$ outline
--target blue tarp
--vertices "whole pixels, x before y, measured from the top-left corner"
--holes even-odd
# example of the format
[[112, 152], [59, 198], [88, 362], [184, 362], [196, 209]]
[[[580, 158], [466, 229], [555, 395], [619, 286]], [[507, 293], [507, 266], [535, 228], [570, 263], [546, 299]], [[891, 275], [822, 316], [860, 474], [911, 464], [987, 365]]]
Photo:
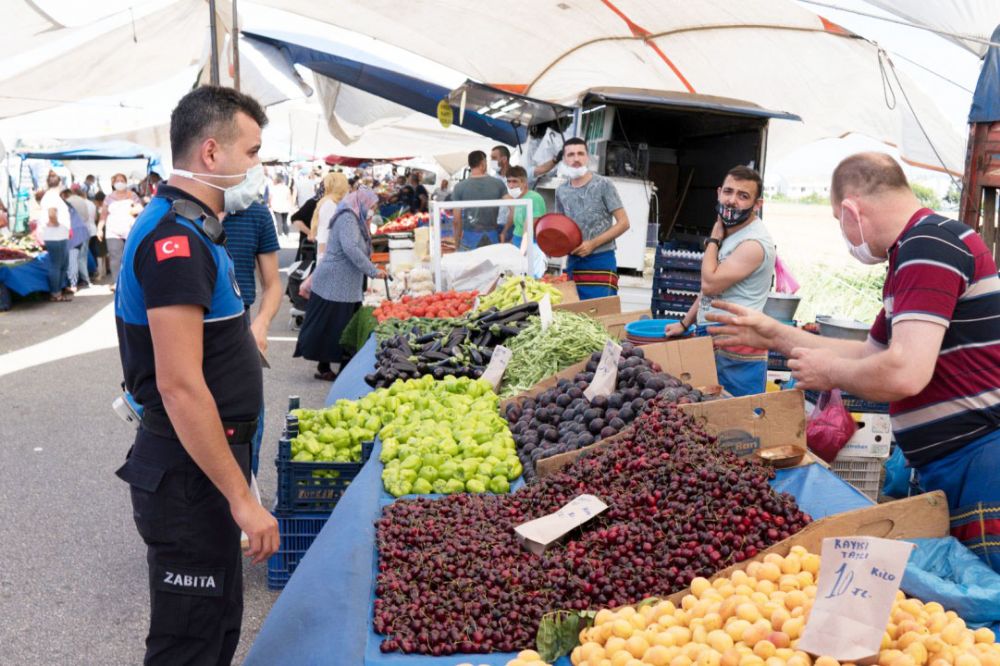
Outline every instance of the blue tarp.
[[49, 261], [48, 254], [43, 252], [33, 260], [13, 267], [0, 265], [0, 284], [3, 284], [12, 291], [22, 296], [37, 292], [49, 292], [48, 273]]
[[[365, 664], [369, 666], [449, 666], [463, 662], [503, 666], [515, 654], [464, 655], [436, 658], [418, 655], [382, 654], [379, 650], [379, 638], [373, 631], [371, 605], [375, 571], [374, 524], [384, 504], [379, 462], [380, 445], [377, 441], [372, 457], [346, 491], [324, 528], [297, 568], [266, 620], [245, 662], [246, 666], [280, 664]], [[818, 464], [801, 468], [780, 471], [772, 485], [778, 490], [793, 494], [802, 508], [815, 518], [872, 505], [869, 499]], [[344, 369], [330, 390], [327, 405], [341, 398], [356, 399], [371, 391], [362, 378], [375, 366], [375, 344], [373, 336]], [[558, 661], [559, 666], [568, 665], [569, 659]]]
[[159, 154], [141, 145], [125, 141], [115, 140], [109, 140], [65, 146], [48, 150], [30, 151], [17, 153], [24, 159], [79, 160], [148, 159], [157, 158]]
[[[257, 40], [283, 50], [292, 63], [301, 65], [330, 78], [427, 115], [437, 118], [437, 107], [439, 102], [448, 98], [451, 89], [438, 84], [369, 63], [377, 59], [372, 55], [342, 44], [311, 37], [274, 31], [243, 32], [244, 36], [252, 40]], [[459, 113], [454, 114], [454, 123], [468, 130], [510, 145], [519, 145], [526, 137], [526, 128], [515, 129], [509, 122], [495, 120], [466, 108], [463, 121], [459, 123]]]
[[[1000, 120], [1000, 48], [994, 46], [989, 48], [984, 59], [976, 89], [970, 110], [969, 122], [991, 122]], [[991, 41], [1000, 43], [1000, 25], [992, 33]]]
[[163, 172], [159, 153], [139, 144], [121, 140], [107, 140], [64, 146], [47, 150], [21, 152], [17, 153], [22, 159], [73, 160], [111, 160], [144, 159], [148, 160], [149, 171], [155, 171], [162, 176]]

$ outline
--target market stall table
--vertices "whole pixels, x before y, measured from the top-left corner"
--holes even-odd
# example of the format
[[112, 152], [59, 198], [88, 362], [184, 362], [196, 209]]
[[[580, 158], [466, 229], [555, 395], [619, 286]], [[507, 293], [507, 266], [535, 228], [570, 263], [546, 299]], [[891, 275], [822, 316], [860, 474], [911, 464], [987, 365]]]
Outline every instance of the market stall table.
[[37, 292], [49, 292], [48, 279], [49, 258], [47, 252], [43, 252], [32, 259], [21, 262], [0, 263], [0, 283], [12, 291], [22, 296]]
[[[391, 501], [382, 490], [381, 469], [377, 461], [381, 446], [377, 441], [371, 460], [351, 484], [273, 607], [244, 664], [321, 664], [385, 666], [453, 666], [460, 663], [502, 665], [514, 657], [513, 653], [435, 657], [422, 655], [382, 654], [379, 649], [380, 638], [372, 630], [372, 608], [375, 572], [375, 522], [385, 504]], [[820, 465], [778, 471], [772, 485], [776, 490], [791, 493], [802, 508], [815, 519], [871, 505], [871, 501], [851, 486]], [[374, 367], [376, 346], [373, 336], [343, 370], [327, 396], [328, 406], [339, 399], [357, 399], [371, 391], [363, 377]], [[569, 664], [568, 658], [562, 658], [557, 664]]]

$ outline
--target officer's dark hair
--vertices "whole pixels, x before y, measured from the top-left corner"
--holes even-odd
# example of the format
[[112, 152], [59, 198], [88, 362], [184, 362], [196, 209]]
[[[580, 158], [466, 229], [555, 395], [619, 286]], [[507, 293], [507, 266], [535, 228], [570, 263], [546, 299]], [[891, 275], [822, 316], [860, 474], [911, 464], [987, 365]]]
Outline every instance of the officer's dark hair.
[[569, 146], [576, 145], [580, 145], [586, 147], [586, 142], [581, 138], [577, 137], [573, 137], [567, 140], [563, 143], [564, 148]]
[[506, 146], [502, 145], [497, 145], [492, 148], [491, 151], [497, 151], [509, 160], [510, 156], [510, 151]]
[[476, 168], [482, 165], [486, 160], [486, 155], [482, 150], [477, 150], [469, 153], [468, 158], [468, 166], [471, 168]]
[[760, 198], [763, 193], [763, 182], [759, 172], [745, 165], [738, 165], [727, 171], [726, 178], [731, 177], [736, 180], [743, 181], [753, 181], [756, 185], [756, 191], [755, 200]]
[[231, 88], [218, 86], [202, 86], [186, 94], [179, 102], [171, 114], [170, 134], [171, 150], [175, 162], [186, 160], [190, 150], [209, 136], [213, 136], [221, 142], [231, 141], [236, 135], [236, 113], [243, 112], [256, 122], [260, 127], [264, 127], [268, 121], [265, 111], [255, 99]]

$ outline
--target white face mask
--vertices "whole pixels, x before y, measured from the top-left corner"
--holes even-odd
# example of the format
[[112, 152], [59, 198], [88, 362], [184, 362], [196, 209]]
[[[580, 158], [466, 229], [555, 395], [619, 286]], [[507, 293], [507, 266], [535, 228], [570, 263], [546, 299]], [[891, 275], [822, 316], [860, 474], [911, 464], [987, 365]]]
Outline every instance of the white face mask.
[[499, 173], [499, 163], [495, 160], [490, 159], [488, 162], [488, 171], [491, 173]]
[[119, 181], [114, 183], [113, 187], [115, 191], [124, 191], [128, 185], [124, 182]]
[[523, 191], [520, 187], [516, 187], [512, 188], [508, 187], [508, 192], [512, 198], [518, 198], [522, 195]]
[[570, 179], [578, 179], [583, 177], [587, 174], [589, 170], [586, 166], [572, 167], [564, 162], [560, 162], [558, 170], [559, 174]]
[[[257, 198], [266, 176], [262, 165], [258, 164], [252, 167], [243, 174], [219, 174], [197, 173], [175, 168], [172, 172], [183, 177], [187, 177], [214, 188], [223, 191], [224, 195], [223, 211], [232, 212], [244, 210], [250, 206]], [[220, 178], [227, 177], [234, 177], [244, 175], [243, 180], [233, 186], [226, 188], [203, 180], [196, 176], [208, 176]]]
[[846, 208], [842, 203], [842, 208], [840, 220], [842, 235], [852, 257], [864, 264], [869, 265], [875, 265], [886, 261], [888, 257], [879, 257], [874, 254], [868, 244], [864, 239], [859, 218], [858, 227], [862, 241], [860, 245], [853, 245], [848, 238], [844, 229], [844, 212]]

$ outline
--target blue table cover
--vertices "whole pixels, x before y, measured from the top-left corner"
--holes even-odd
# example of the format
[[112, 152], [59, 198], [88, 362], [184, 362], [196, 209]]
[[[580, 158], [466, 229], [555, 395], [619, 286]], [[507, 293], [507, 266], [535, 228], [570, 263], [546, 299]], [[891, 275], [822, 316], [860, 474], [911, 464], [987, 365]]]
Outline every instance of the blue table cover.
[[[514, 653], [497, 653], [486, 655], [455, 655], [437, 658], [422, 655], [382, 654], [379, 650], [380, 637], [372, 629], [372, 604], [375, 573], [374, 522], [391, 498], [385, 495], [381, 484], [380, 443], [376, 442], [371, 458], [341, 498], [327, 523], [300, 563], [266, 619], [244, 663], [248, 666], [282, 664], [296, 665], [319, 664], [386, 666], [452, 666], [464, 662], [502, 666], [514, 657]], [[868, 498], [819, 464], [779, 471], [771, 485], [777, 490], [791, 493], [814, 519], [872, 505]], [[327, 405], [340, 398], [357, 399], [371, 391], [362, 378], [375, 367], [375, 342], [373, 336], [343, 370], [328, 394]], [[556, 662], [560, 666], [569, 666], [569, 659], [565, 657]]]
[[6, 266], [0, 266], [0, 284], [4, 284], [12, 291], [22, 296], [37, 292], [49, 292], [48, 271], [49, 263], [48, 254], [44, 252], [35, 257], [32, 261], [12, 267]]

